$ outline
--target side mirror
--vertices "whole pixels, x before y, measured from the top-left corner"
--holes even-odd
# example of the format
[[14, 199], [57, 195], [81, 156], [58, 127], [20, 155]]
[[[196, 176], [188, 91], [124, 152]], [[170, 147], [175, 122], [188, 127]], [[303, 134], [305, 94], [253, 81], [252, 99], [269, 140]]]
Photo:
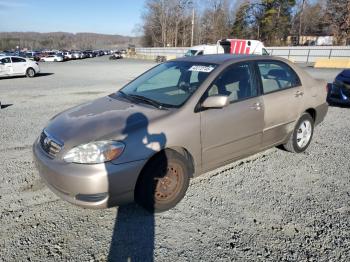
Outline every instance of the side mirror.
[[216, 95], [214, 96], [210, 96], [206, 98], [202, 104], [202, 108], [222, 108], [228, 105], [229, 104], [229, 100], [228, 96], [220, 95]]

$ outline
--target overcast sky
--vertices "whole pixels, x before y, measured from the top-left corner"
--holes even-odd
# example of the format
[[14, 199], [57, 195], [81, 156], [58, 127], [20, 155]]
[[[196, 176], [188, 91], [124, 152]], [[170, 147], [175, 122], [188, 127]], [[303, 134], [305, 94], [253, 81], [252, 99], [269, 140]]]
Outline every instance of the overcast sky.
[[135, 35], [134, 29], [141, 21], [141, 14], [145, 0], [50, 0], [0, 0], [0, 32], [13, 31], [24, 31], [53, 32], [60, 31], [76, 33], [77, 32], [90, 32], [110, 34], [131, 35]]

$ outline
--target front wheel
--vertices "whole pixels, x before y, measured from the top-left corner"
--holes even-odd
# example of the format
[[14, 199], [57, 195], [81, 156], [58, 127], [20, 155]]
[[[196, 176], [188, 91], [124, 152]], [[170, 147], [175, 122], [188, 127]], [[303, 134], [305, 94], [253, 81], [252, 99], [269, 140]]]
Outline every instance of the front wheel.
[[26, 76], [31, 78], [35, 76], [35, 70], [32, 68], [28, 68], [26, 72]]
[[158, 212], [162, 212], [172, 208], [181, 201], [185, 194], [189, 185], [190, 175], [190, 169], [186, 158], [177, 152], [172, 150], [166, 150], [161, 152], [146, 165], [139, 178], [135, 190], [135, 199], [137, 203], [151, 213]]
[[297, 123], [287, 143], [282, 146], [287, 150], [287, 151], [295, 153], [300, 153], [305, 151], [308, 147], [311, 141], [313, 136], [314, 126], [314, 121], [312, 117], [308, 113], [304, 113], [300, 118]]

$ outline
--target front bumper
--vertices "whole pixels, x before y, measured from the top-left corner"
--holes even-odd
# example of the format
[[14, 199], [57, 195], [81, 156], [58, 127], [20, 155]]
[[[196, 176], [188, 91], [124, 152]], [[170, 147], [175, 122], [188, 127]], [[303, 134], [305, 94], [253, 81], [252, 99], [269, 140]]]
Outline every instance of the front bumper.
[[87, 208], [105, 208], [132, 202], [134, 199], [134, 191], [137, 179], [146, 160], [137, 161], [116, 165], [111, 163], [97, 164], [92, 165], [84, 164], [65, 163], [63, 160], [51, 159], [42, 149], [37, 140], [33, 146], [33, 151], [35, 163], [40, 175], [50, 189], [61, 198], [73, 204]]

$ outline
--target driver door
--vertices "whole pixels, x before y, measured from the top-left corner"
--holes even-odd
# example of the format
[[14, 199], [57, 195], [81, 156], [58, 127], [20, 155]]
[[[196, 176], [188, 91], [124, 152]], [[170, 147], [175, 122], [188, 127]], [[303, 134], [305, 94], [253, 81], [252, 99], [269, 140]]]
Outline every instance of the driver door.
[[251, 63], [247, 62], [243, 62], [229, 66], [211, 85], [205, 96], [224, 95], [229, 96], [230, 104], [224, 108], [218, 109], [209, 109], [201, 111], [201, 133], [203, 170], [205, 171], [213, 169], [235, 159], [257, 151], [261, 148], [262, 140], [262, 133], [264, 125], [264, 110], [263, 101], [259, 93], [258, 86], [253, 76], [254, 69]]

